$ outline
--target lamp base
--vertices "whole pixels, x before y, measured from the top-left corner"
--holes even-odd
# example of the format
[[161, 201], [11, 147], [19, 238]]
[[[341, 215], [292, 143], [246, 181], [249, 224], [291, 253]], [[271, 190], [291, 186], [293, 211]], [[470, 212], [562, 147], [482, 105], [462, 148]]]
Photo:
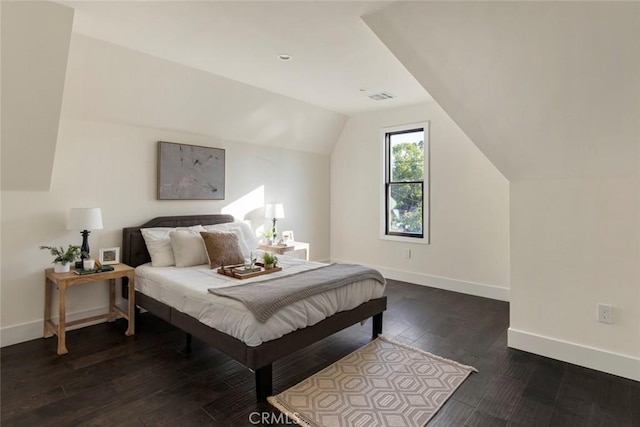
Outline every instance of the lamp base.
[[276, 233], [276, 225], [277, 219], [275, 218], [273, 218], [273, 223], [272, 227], [273, 239], [275, 242], [277, 234]]
[[83, 262], [85, 258], [84, 253], [88, 254], [90, 258], [90, 248], [88, 242], [88, 237], [90, 233], [91, 232], [87, 230], [83, 230], [81, 233], [83, 239], [81, 247], [81, 252], [82, 252], [80, 261], [75, 262], [75, 268], [78, 269], [83, 269]]

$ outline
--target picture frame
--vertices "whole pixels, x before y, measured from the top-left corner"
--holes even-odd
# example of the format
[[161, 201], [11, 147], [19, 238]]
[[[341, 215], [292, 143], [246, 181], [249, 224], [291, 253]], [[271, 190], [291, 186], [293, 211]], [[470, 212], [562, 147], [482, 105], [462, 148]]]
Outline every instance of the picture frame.
[[282, 234], [282, 241], [285, 243], [289, 243], [294, 242], [294, 235], [293, 231], [283, 231]]
[[101, 248], [99, 251], [99, 260], [100, 264], [105, 265], [111, 265], [120, 263], [120, 247], [114, 247], [112, 248]]
[[225, 150], [217, 148], [191, 145], [162, 141], [158, 141], [157, 150], [157, 200], [225, 200]]

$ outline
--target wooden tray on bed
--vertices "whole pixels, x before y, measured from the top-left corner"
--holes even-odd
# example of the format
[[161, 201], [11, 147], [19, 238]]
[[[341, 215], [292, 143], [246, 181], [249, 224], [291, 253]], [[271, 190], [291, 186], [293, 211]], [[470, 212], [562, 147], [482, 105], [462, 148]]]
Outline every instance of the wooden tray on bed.
[[225, 266], [218, 268], [217, 272], [220, 274], [232, 277], [239, 279], [245, 279], [254, 277], [262, 275], [274, 273], [282, 270], [282, 267], [275, 267], [271, 269], [265, 269], [262, 264], [257, 263], [258, 267], [254, 269], [248, 271], [244, 271], [244, 265], [239, 265]]

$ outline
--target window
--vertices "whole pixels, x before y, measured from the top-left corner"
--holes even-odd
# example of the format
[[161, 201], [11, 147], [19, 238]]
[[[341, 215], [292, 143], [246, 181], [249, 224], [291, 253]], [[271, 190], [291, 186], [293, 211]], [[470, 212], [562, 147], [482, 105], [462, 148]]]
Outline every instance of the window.
[[384, 180], [383, 199], [384, 209], [382, 237], [386, 239], [416, 242], [428, 243], [428, 196], [429, 192], [428, 173], [428, 123], [415, 124], [383, 129], [384, 163]]

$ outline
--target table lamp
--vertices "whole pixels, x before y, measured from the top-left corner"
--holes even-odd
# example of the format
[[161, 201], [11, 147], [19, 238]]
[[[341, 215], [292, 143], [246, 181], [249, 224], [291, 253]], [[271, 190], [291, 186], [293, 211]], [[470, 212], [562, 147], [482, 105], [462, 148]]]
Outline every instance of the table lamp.
[[265, 218], [270, 218], [273, 222], [272, 230], [274, 242], [276, 238], [276, 225], [277, 219], [285, 218], [283, 204], [279, 203], [274, 204], [267, 204], [265, 208]]
[[76, 264], [76, 268], [82, 268], [82, 262], [85, 258], [84, 253], [90, 254], [90, 249], [88, 241], [90, 230], [102, 229], [103, 227], [102, 217], [100, 208], [71, 208], [67, 218], [67, 230], [82, 230], [81, 234], [83, 238], [81, 249], [83, 253], [81, 256], [81, 261]]

